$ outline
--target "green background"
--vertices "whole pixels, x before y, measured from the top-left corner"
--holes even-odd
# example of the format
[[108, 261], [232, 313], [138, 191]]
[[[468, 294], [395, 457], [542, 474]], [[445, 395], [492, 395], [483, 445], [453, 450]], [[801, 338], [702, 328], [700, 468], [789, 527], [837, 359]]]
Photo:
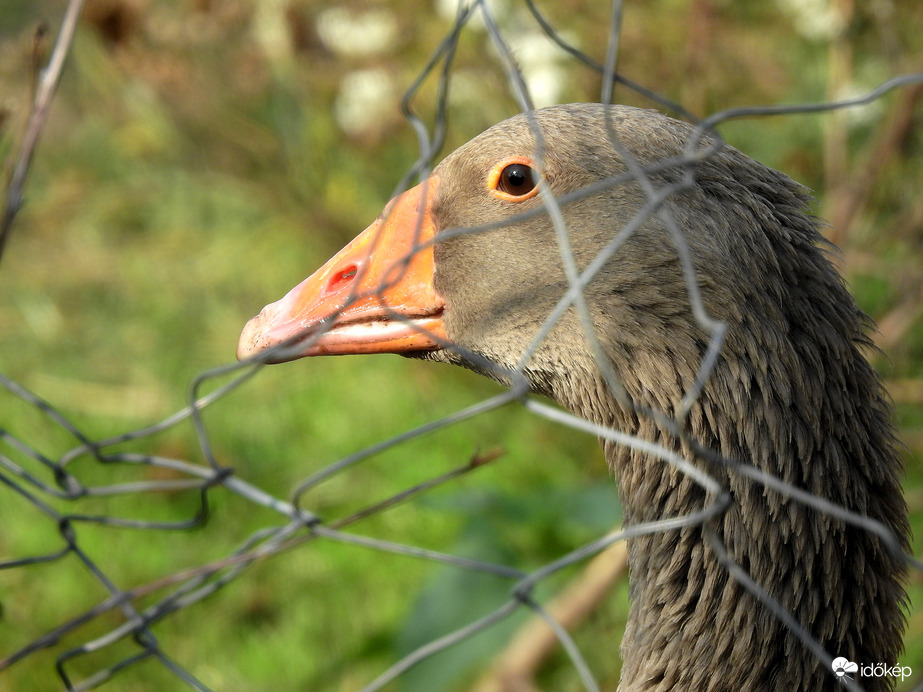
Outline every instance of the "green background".
[[[158, 421], [185, 406], [191, 380], [202, 371], [231, 361], [245, 319], [297, 283], [374, 219], [418, 156], [417, 139], [396, 103], [451, 27], [428, 1], [345, 3], [350, 16], [394, 23], [392, 44], [339, 53], [318, 25], [330, 2], [99, 0], [89, 3], [28, 180], [26, 201], [0, 267], [0, 371], [50, 401], [92, 439], [104, 438]], [[163, 651], [216, 690], [357, 690], [414, 647], [496, 608], [508, 597], [510, 582], [419, 560], [322, 540], [265, 560], [211, 598], [172, 615], [154, 628]], [[332, 521], [483, 454], [502, 453], [495, 463], [355, 526], [361, 534], [532, 570], [619, 524], [616, 491], [595, 440], [510, 405], [377, 455], [310, 492], [302, 504]], [[923, 219], [920, 108], [907, 88], [867, 107], [835, 115], [794, 115], [729, 122], [720, 131], [734, 146], [812, 187], [820, 216], [841, 221], [832, 236], [844, 248], [840, 263], [861, 305], [880, 324], [874, 361], [889, 383], [907, 451], [907, 495], [917, 536], [923, 535]], [[830, 3], [847, 21], [831, 35], [831, 16], [796, 13], [787, 2], [660, 1], [627, 3], [620, 40], [620, 70], [699, 115], [742, 105], [807, 102], [862, 92], [923, 65], [923, 16], [910, 2]], [[359, 449], [498, 393], [500, 388], [465, 371], [390, 356], [313, 359], [270, 368], [204, 412], [213, 454], [241, 478], [283, 499], [308, 475]], [[279, 516], [220, 489], [212, 492], [208, 524], [193, 531], [143, 531], [79, 524], [79, 543], [122, 589], [226, 556], [253, 531], [280, 523]], [[0, 572], [0, 655], [7, 654], [106, 598], [100, 583], [72, 558]], [[465, 31], [453, 69], [447, 140], [440, 156], [517, 109], [506, 77], [482, 29]], [[56, 33], [64, 3], [5, 0], [0, 20], [0, 158], [8, 163], [20, 139], [33, 80], [31, 36], [42, 20]], [[389, 690], [470, 690], [524, 614], [408, 673]], [[627, 608], [627, 581], [622, 579], [574, 633], [603, 689], [616, 689], [619, 643]], [[0, 492], [0, 560], [60, 548], [56, 527], [28, 501]], [[196, 493], [175, 492], [73, 502], [49, 501], [60, 511], [178, 522], [196, 510]], [[0, 691], [58, 690], [54, 656], [119, 624], [112, 614], [0, 674]], [[604, 58], [609, 17], [604, 3], [570, 0], [541, 5], [554, 26], [598, 61]], [[389, 78], [392, 92], [365, 130], [345, 132], [336, 118], [345, 83], [363, 69]], [[0, 424], [53, 459], [76, 443], [30, 406], [0, 392]], [[597, 73], [545, 46], [536, 57], [520, 45], [519, 62], [561, 74], [560, 101], [595, 100], [601, 89]], [[187, 423], [124, 448], [203, 463], [193, 428]], [[164, 666], [150, 659], [116, 676], [104, 689], [163, 690], [182, 686]], [[919, 572], [911, 579], [905, 664], [923, 674], [923, 589]], [[78, 472], [87, 483], [169, 480], [164, 470], [97, 466], [85, 461]], [[580, 690], [574, 670], [559, 650], [540, 668], [539, 689]], [[138, 650], [125, 642], [67, 664], [76, 681]], [[521, 4], [495, 3], [503, 31], [528, 36], [537, 32]], [[414, 108], [431, 127], [437, 90], [432, 76], [423, 86]], [[542, 584], [539, 594], [548, 598], [580, 572], [576, 567]], [[653, 108], [653, 103], [618, 87], [615, 100]]]

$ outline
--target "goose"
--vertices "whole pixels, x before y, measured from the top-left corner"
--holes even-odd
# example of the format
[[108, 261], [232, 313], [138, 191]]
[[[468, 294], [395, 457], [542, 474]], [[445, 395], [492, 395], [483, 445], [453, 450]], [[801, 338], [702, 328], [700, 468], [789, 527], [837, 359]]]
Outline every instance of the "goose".
[[[509, 384], [518, 372], [531, 389], [584, 419], [667, 448], [717, 480], [730, 501], [706, 521], [628, 539], [630, 615], [621, 642], [623, 691], [835, 690], [849, 670], [834, 671], [762, 600], [730, 573], [729, 559], [829, 654], [860, 664], [894, 664], [902, 648], [905, 564], [895, 545], [907, 551], [909, 525], [900, 483], [903, 472], [890, 404], [880, 379], [866, 358], [871, 322], [856, 305], [834, 267], [804, 187], [709, 136], [694, 144], [692, 126], [651, 111], [616, 105], [568, 104], [520, 114], [493, 126], [446, 157], [418, 186], [396, 197], [374, 223], [319, 270], [247, 322], [238, 344], [238, 358], [275, 362], [326, 354], [391, 353], [459, 365]], [[602, 440], [605, 457], [615, 476], [626, 526], [691, 514], [714, 501], [713, 493], [651, 452]], [[696, 377], [712, 335], [695, 317], [679, 246], [687, 247], [702, 307], [727, 327], [718, 355], [704, 382]], [[894, 540], [806, 503], [794, 493], [734, 470], [739, 463], [886, 527]], [[568, 251], [579, 273], [598, 261], [583, 283], [583, 309], [570, 304], [543, 333], [543, 325], [568, 292]], [[663, 215], [644, 211], [652, 194], [632, 176], [632, 166], [643, 166], [654, 192], [679, 184], [664, 204], [682, 237], [680, 245]], [[857, 678], [865, 690], [892, 689], [889, 678]], [[632, 225], [615, 251], [596, 260], [617, 234]], [[703, 448], [733, 463], [717, 463]], [[562, 250], [561, 227], [570, 250]], [[700, 385], [690, 405], [682, 403]]]

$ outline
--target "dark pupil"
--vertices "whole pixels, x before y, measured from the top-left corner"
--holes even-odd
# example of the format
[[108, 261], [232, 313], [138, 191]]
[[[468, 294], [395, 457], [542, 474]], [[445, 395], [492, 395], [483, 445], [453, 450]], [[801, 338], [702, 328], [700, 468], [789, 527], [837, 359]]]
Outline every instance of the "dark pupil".
[[531, 168], [523, 164], [511, 164], [505, 168], [501, 177], [501, 190], [512, 195], [522, 195], [531, 191], [535, 185]]

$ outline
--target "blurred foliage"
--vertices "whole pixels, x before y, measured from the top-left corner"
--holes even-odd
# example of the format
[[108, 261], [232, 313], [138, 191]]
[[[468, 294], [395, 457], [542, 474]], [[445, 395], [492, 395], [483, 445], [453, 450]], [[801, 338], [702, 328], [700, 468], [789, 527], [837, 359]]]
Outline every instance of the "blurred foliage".
[[[373, 219], [419, 155], [416, 137], [397, 104], [448, 30], [451, 14], [411, 1], [341, 3], [349, 19], [385, 11], [394, 25], [383, 47], [359, 39], [342, 47], [320, 27], [332, 4], [318, 1], [90, 0], [28, 182], [27, 199], [0, 269], [0, 371], [52, 402], [94, 439], [169, 416], [184, 404], [194, 375], [231, 359], [243, 321], [305, 276]], [[508, 595], [508, 582], [326, 541], [267, 560], [209, 600], [170, 617], [155, 628], [164, 648], [205, 683], [218, 690], [355, 690], [410, 648], [496, 608]], [[360, 524], [365, 534], [530, 569], [618, 523], [616, 492], [594, 441], [509, 406], [383, 453], [311, 493], [310, 508], [333, 519], [464, 462], [480, 450], [502, 448], [505, 456], [469, 477]], [[878, 365], [891, 383], [908, 452], [907, 492], [919, 546], [923, 530], [923, 242], [920, 108], [893, 93], [875, 104], [839, 115], [804, 115], [732, 121], [720, 129], [732, 144], [814, 188], [821, 216], [836, 217], [854, 182], [873, 171], [861, 189], [863, 205], [835, 232], [847, 274], [862, 305], [880, 324]], [[923, 17], [912, 2], [804, 3], [842, 14], [840, 30], [784, 1], [659, 0], [626, 3], [620, 42], [620, 70], [699, 115], [741, 105], [815, 101], [860, 92], [921, 65]], [[216, 455], [240, 476], [283, 498], [301, 479], [344, 455], [498, 392], [495, 386], [463, 371], [390, 357], [310, 360], [269, 369], [204, 414]], [[229, 494], [214, 493], [209, 524], [195, 532], [142, 532], [80, 525], [80, 542], [120, 585], [138, 584], [228, 553], [244, 535], [277, 519]], [[100, 585], [72, 560], [0, 572], [0, 654], [15, 649], [104, 597]], [[518, 108], [485, 33], [473, 26], [464, 32], [453, 67], [444, 153]], [[0, 17], [0, 160], [9, 161], [28, 111], [33, 70], [33, 31], [41, 21], [55, 31], [65, 4], [59, 0], [5, 0]], [[600, 76], [535, 38], [539, 30], [519, 2], [492, 2], [527, 71], [551, 80], [559, 101], [597, 100]], [[513, 621], [414, 670], [394, 690], [461, 690], [476, 677], [510, 633]], [[607, 690], [618, 678], [617, 645], [627, 605], [623, 584], [575, 636]], [[541, 10], [566, 38], [601, 62], [608, 37], [609, 8], [590, 0], [540, 2]], [[0, 557], [33, 554], [57, 547], [55, 528], [25, 500], [4, 498], [0, 506]], [[1, 424], [53, 458], [74, 444], [33, 410], [4, 394], [0, 396]], [[176, 494], [95, 503], [96, 512], [168, 520], [188, 518], [197, 498]], [[0, 691], [56, 690], [52, 655], [43, 652], [0, 676]], [[149, 661], [117, 676], [110, 687], [122, 690], [177, 689], [178, 681], [157, 664]], [[916, 574], [904, 664], [923, 672], [923, 584]], [[189, 426], [140, 443], [150, 453], [202, 460]], [[371, 83], [378, 98], [361, 127], [354, 126], [345, 85]], [[561, 654], [542, 671], [544, 689], [578, 689], [573, 671]], [[875, 169], [874, 145], [906, 107], [912, 122]], [[437, 90], [430, 75], [412, 107], [432, 128]], [[107, 650], [71, 664], [77, 678], [115, 660]], [[649, 108], [657, 105], [620, 87], [615, 99]], [[118, 472], [86, 467], [88, 481]], [[548, 596], [572, 573], [542, 586]]]

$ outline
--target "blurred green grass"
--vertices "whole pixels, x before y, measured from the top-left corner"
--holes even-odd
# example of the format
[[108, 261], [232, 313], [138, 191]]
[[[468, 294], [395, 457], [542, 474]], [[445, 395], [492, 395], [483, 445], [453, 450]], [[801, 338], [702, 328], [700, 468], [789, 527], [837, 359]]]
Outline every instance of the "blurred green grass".
[[[447, 29], [444, 18], [395, 1], [402, 39], [391, 52], [362, 58], [338, 58], [322, 45], [312, 27], [323, 4], [291, 2], [289, 51], [278, 52], [256, 31], [269, 3], [90, 2], [28, 182], [27, 199], [0, 270], [0, 371], [53, 403], [92, 438], [106, 437], [165, 417], [185, 405], [192, 377], [232, 358], [240, 328], [264, 303], [275, 300], [370, 222], [418, 155], [415, 138], [394, 107], [378, 128], [358, 138], [345, 135], [334, 120], [338, 84], [352, 68], [383, 66], [406, 88]], [[321, 541], [267, 560], [205, 602], [172, 615], [153, 629], [167, 652], [212, 688], [226, 690], [354, 690], [414, 646], [491, 610], [508, 597], [509, 584], [410, 559]], [[359, 533], [488, 560], [534, 568], [618, 523], [616, 492], [594, 441], [508, 406], [381, 454], [311, 492], [309, 506], [326, 518], [340, 517], [495, 448], [506, 454], [477, 473], [358, 525]], [[310, 360], [268, 369], [204, 413], [217, 459], [268, 492], [284, 498], [307, 475], [356, 450], [495, 394], [498, 387], [465, 372], [392, 356]], [[733, 5], [664, 0], [627, 6], [620, 64], [632, 78], [704, 111], [738, 105], [826, 98], [833, 48], [828, 42], [793, 37], [792, 20], [769, 1]], [[861, 305], [885, 326], [879, 367], [889, 380], [905, 383], [896, 408], [908, 450], [908, 491], [916, 537], [923, 536], [923, 412], [923, 322], [919, 310], [897, 320], [922, 284], [920, 136], [917, 131], [878, 180], [869, 205], [844, 240], [845, 269]], [[250, 531], [279, 521], [268, 512], [227, 493], [213, 493], [209, 523], [193, 532], [145, 532], [79, 524], [79, 542], [120, 586], [135, 585], [228, 554]], [[99, 584], [74, 559], [0, 572], [0, 653], [10, 652], [106, 596]], [[822, 156], [827, 118], [799, 116], [728, 123], [721, 131], [735, 146], [813, 187], [824, 212], [828, 187]], [[57, 21], [60, 5], [16, 0], [0, 26], [0, 87], [4, 95], [0, 155], [9, 157], [29, 95], [29, 32], [38, 19]], [[477, 75], [477, 102], [453, 99], [446, 151], [516, 109], [483, 36], [472, 32], [459, 47], [457, 75]], [[895, 5], [898, 15], [886, 21], [862, 14], [849, 35], [857, 78], [885, 78], [919, 64], [919, 16]], [[394, 690], [462, 690], [501, 647], [519, 618], [409, 673]], [[618, 679], [617, 645], [628, 601], [623, 583], [575, 636], [605, 688]], [[26, 501], [6, 496], [0, 504], [0, 557], [35, 554], [61, 546], [54, 527]], [[176, 521], [195, 512], [195, 496], [173, 493], [84, 503], [78, 511]], [[0, 396], [1, 425], [53, 458], [75, 443], [30, 408], [4, 394]], [[603, 52], [607, 9], [571, 0], [542, 8], [595, 56]], [[52, 656], [41, 652], [0, 675], [0, 690], [56, 690]], [[203, 461], [189, 425], [132, 445], [133, 450]], [[177, 680], [151, 660], [117, 676], [110, 687], [122, 690], [176, 689]], [[923, 672], [923, 585], [914, 574], [905, 664]], [[850, 127], [847, 153], [854, 163], [882, 123], [892, 95], [874, 118]], [[599, 83], [592, 73], [570, 63], [564, 100], [593, 100]], [[559, 653], [543, 671], [542, 689], [575, 690], [574, 671]], [[109, 649], [71, 664], [76, 679], [116, 660]], [[80, 467], [87, 480], [138, 478], [137, 470]], [[712, 11], [710, 39], [689, 31], [689, 21], [701, 9]], [[427, 84], [416, 108], [428, 120], [436, 91]], [[542, 586], [546, 596], [577, 572], [572, 570]], [[118, 622], [115, 615], [80, 636]], [[617, 97], [650, 107], [622, 90]], [[896, 52], [882, 36], [909, 48]]]

